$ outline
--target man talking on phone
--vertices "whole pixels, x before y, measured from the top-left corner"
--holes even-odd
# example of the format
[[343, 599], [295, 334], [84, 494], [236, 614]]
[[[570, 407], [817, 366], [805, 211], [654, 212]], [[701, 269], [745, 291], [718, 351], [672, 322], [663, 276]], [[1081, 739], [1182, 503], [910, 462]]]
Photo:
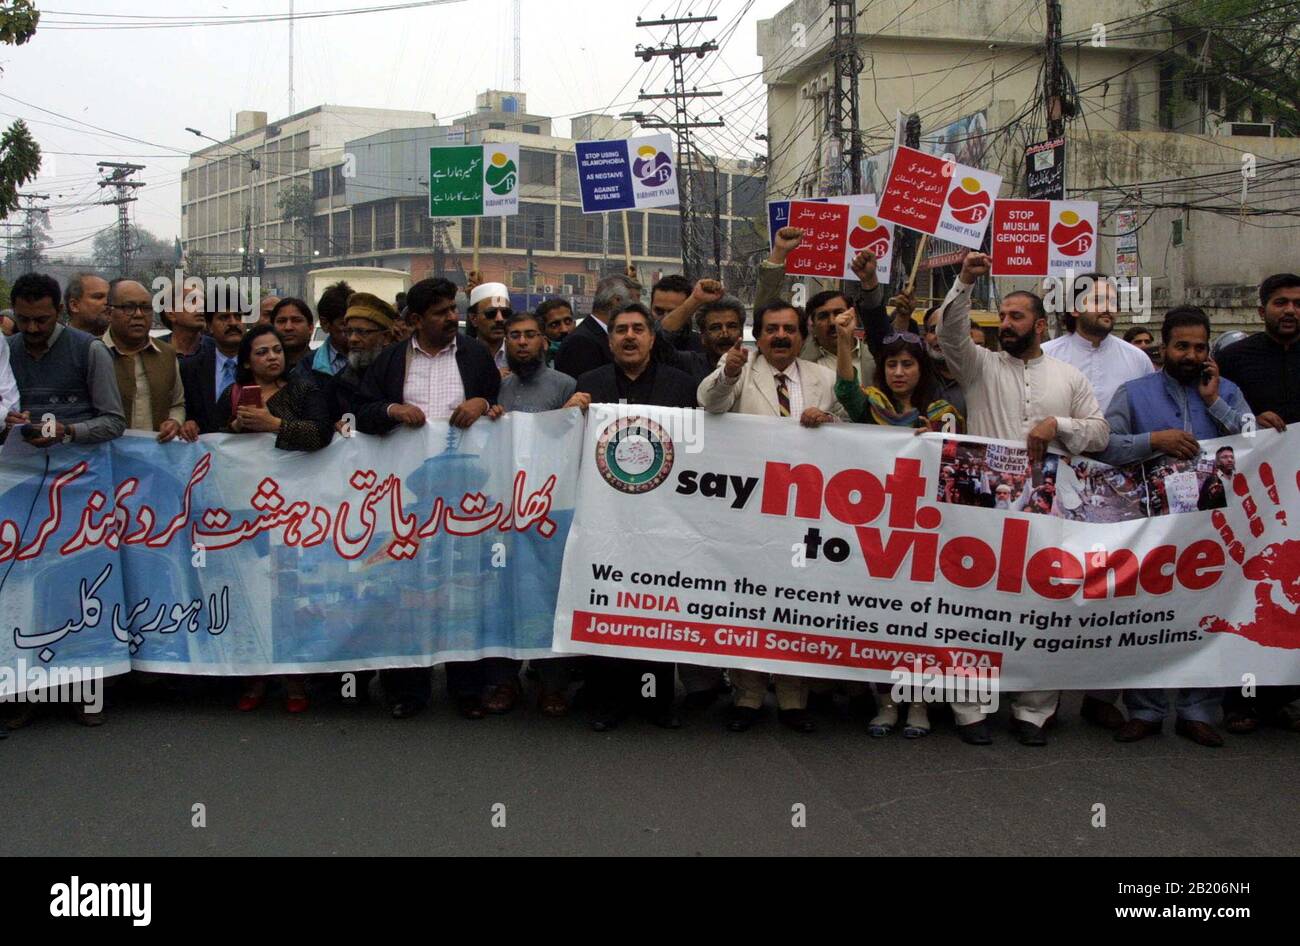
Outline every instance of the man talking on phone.
[[[102, 342], [87, 333], [58, 323], [61, 290], [57, 282], [46, 274], [28, 273], [15, 280], [10, 296], [19, 333], [9, 340], [9, 364], [17, 385], [22, 409], [6, 407], [5, 427], [12, 432], [15, 428], [32, 445], [45, 448], [62, 443], [92, 444], [115, 439], [127, 428], [111, 355]], [[0, 378], [0, 400], [6, 401]]]
[[[1103, 462], [1117, 466], [1145, 460], [1159, 454], [1192, 461], [1201, 455], [1201, 441], [1240, 433], [1249, 408], [1239, 387], [1220, 376], [1216, 364], [1209, 357], [1211, 322], [1203, 310], [1186, 304], [1168, 310], [1162, 326], [1163, 371], [1121, 384], [1110, 403], [1105, 416], [1111, 431], [1106, 449], [1096, 456]], [[1222, 690], [1218, 688], [1185, 688], [1178, 691], [1176, 732], [1204, 747], [1220, 747], [1224, 741], [1212, 724]], [[1159, 732], [1169, 707], [1164, 690], [1129, 689], [1123, 695], [1129, 718], [1114, 734], [1119, 742], [1135, 742]]]

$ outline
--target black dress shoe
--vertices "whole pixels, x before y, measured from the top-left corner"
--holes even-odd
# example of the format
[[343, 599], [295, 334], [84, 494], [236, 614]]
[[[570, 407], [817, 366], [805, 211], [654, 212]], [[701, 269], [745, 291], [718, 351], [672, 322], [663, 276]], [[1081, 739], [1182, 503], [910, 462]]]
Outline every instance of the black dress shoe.
[[710, 708], [727, 689], [721, 687], [720, 687], [686, 693], [682, 705], [685, 710], [692, 712], [700, 712]]
[[761, 716], [761, 709], [733, 705], [728, 712], [729, 717], [727, 727], [731, 732], [743, 732], [748, 731]]
[[778, 717], [780, 722], [787, 727], [797, 732], [805, 734], [815, 732], [816, 725], [806, 709], [778, 710]]
[[627, 713], [609, 706], [599, 708], [594, 714], [592, 725], [593, 731], [600, 732], [612, 731], [618, 727], [625, 717]]
[[1023, 720], [1017, 720], [1017, 737], [1021, 745], [1033, 747], [1045, 747], [1048, 743], [1043, 727]]
[[1084, 696], [1080, 711], [1080, 717], [1106, 730], [1117, 731], [1127, 722], [1118, 707], [1091, 696]]
[[651, 722], [657, 727], [665, 729], [680, 729], [682, 726], [682, 721], [675, 711], [669, 710], [661, 713], [653, 714], [649, 717]]
[[980, 720], [974, 723], [957, 726], [958, 735], [965, 744], [981, 746], [991, 745], [993, 740], [986, 720]]
[[483, 719], [487, 713], [479, 696], [461, 696], [456, 699], [457, 711], [462, 718], [469, 719]]
[[413, 700], [398, 700], [391, 705], [390, 712], [393, 719], [403, 719], [411, 717], [421, 712], [425, 709], [426, 705], [423, 701]]
[[1179, 735], [1189, 739], [1204, 747], [1217, 748], [1223, 746], [1224, 742], [1223, 738], [1212, 725], [1201, 721], [1178, 719], [1175, 726], [1175, 732]]
[[1162, 722], [1145, 720], [1136, 717], [1125, 722], [1115, 731], [1114, 740], [1123, 743], [1129, 743], [1136, 742], [1153, 735], [1160, 735], [1162, 728]]

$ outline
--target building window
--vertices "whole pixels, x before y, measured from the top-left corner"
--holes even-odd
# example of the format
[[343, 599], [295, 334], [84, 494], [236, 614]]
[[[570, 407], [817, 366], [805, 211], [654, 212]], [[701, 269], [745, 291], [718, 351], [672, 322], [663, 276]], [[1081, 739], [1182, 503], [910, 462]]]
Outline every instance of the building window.
[[352, 232], [353, 230], [352, 251], [356, 253], [369, 252], [372, 247], [372, 238], [371, 231], [373, 212], [372, 206], [355, 206], [352, 211], [353, 215]]
[[[644, 242], [643, 238], [644, 214], [628, 211], [628, 230], [632, 246], [631, 251], [631, 256], [642, 256]], [[609, 243], [611, 256], [624, 256], [623, 228], [621, 220], [619, 215], [609, 215]]]
[[331, 170], [332, 186], [332, 193], [336, 195], [343, 195], [345, 188], [345, 179], [343, 175], [343, 164], [334, 166]]
[[528, 149], [521, 149], [520, 155], [521, 169], [521, 185], [540, 185], [550, 187], [555, 187], [555, 156], [553, 152], [539, 151]]
[[652, 212], [647, 215], [649, 223], [648, 240], [648, 256], [680, 258], [681, 250], [679, 216]]
[[463, 249], [472, 249], [473, 245], [474, 223], [475, 219], [479, 219], [480, 233], [480, 247], [501, 247], [501, 230], [503, 217], [488, 217], [478, 218], [468, 217], [461, 220], [461, 241]]
[[374, 250], [380, 250], [393, 249], [396, 244], [396, 199], [390, 199], [377, 204], [374, 209], [375, 225], [375, 231]]
[[512, 289], [524, 290], [526, 291], [530, 289], [528, 281], [528, 275], [527, 270], [521, 270], [517, 271], [512, 271], [510, 275]]
[[576, 201], [580, 199], [580, 193], [578, 181], [575, 155], [565, 153], [561, 155], [561, 178], [560, 182], [562, 199]]
[[603, 232], [604, 214], [584, 214], [579, 207], [561, 206], [561, 252], [588, 253], [601, 253], [603, 249]]
[[555, 225], [554, 204], [541, 204], [521, 201], [519, 214], [510, 218], [507, 227], [507, 247], [514, 249], [523, 249], [532, 248], [539, 251], [553, 252], [555, 247]]
[[312, 172], [312, 188], [313, 198], [318, 200], [328, 198], [329, 194], [329, 179], [330, 175], [328, 169], [319, 169]]
[[524, 133], [535, 134], [540, 134], [540, 126], [536, 124], [522, 124], [522, 130]]
[[488, 127], [491, 130], [504, 130], [506, 126], [504, 122], [489, 122]]
[[587, 276], [583, 273], [567, 273], [562, 275], [562, 281], [563, 285], [569, 287], [574, 294], [585, 294], [587, 290]]
[[732, 175], [733, 189], [731, 196], [732, 215], [744, 217], [765, 217], [765, 178], [737, 175]]
[[349, 251], [351, 236], [351, 224], [349, 212], [345, 211], [332, 215], [332, 224], [331, 251], [333, 255], [346, 255]]
[[432, 228], [426, 201], [419, 199], [401, 201], [401, 247], [429, 247], [432, 242]]

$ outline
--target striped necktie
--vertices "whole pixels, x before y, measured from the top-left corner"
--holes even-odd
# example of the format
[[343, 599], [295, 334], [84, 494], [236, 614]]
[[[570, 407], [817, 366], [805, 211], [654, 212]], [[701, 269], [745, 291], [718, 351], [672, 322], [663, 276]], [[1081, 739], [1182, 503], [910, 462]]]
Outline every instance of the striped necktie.
[[791, 417], [791, 408], [789, 392], [787, 385], [788, 377], [783, 373], [779, 373], [775, 375], [777, 396], [779, 408], [779, 415], [782, 417]]

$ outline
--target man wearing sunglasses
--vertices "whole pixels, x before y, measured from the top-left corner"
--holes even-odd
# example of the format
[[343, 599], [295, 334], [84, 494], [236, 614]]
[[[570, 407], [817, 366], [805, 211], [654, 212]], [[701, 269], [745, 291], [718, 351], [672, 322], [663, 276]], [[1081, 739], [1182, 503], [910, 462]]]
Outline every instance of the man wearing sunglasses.
[[507, 287], [501, 283], [482, 283], [470, 290], [468, 316], [475, 335], [491, 355], [501, 377], [505, 377], [509, 372], [505, 343], [506, 323], [513, 314]]

